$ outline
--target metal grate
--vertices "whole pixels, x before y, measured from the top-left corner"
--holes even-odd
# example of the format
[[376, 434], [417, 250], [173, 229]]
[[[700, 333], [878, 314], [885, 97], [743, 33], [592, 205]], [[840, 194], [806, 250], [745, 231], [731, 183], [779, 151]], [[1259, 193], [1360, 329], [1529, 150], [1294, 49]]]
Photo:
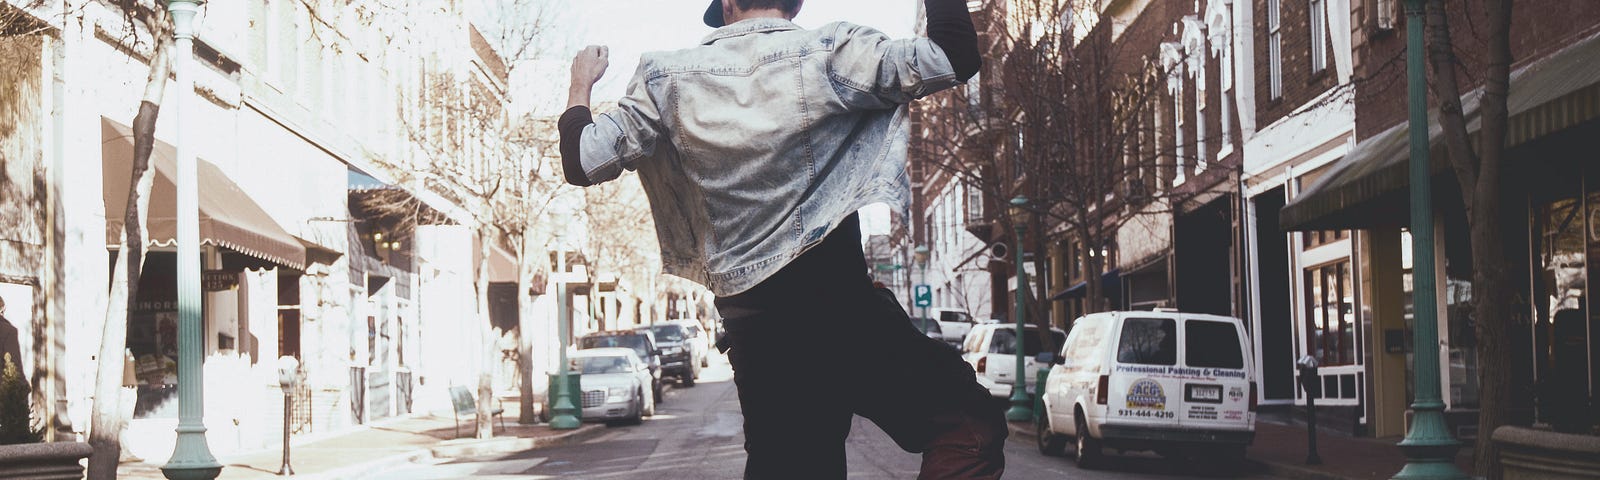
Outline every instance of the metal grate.
[[605, 390], [592, 390], [583, 392], [582, 402], [583, 408], [587, 408], [599, 406], [605, 404], [606, 394]]

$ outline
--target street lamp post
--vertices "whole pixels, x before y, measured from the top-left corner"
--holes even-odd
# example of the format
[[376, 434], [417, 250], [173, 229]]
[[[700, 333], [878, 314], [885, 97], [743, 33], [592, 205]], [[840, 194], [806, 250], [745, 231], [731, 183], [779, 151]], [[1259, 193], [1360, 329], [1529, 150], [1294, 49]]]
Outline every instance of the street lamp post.
[[1015, 306], [1013, 314], [1016, 320], [1015, 346], [1016, 368], [1014, 376], [1012, 394], [1009, 401], [1012, 405], [1006, 412], [1006, 420], [1019, 422], [1032, 420], [1033, 415], [1032, 402], [1026, 390], [1025, 355], [1024, 347], [1025, 323], [1025, 304], [1026, 274], [1024, 270], [1023, 239], [1025, 232], [1026, 208], [1027, 198], [1019, 196], [1010, 200], [1011, 219], [1014, 227], [1016, 286]]
[[1424, 70], [1424, 0], [1406, 0], [1407, 32], [1406, 55], [1410, 145], [1410, 207], [1414, 273], [1414, 344], [1413, 367], [1415, 381], [1412, 423], [1405, 438], [1399, 445], [1409, 462], [1392, 478], [1399, 479], [1463, 479], [1468, 477], [1453, 463], [1459, 444], [1451, 435], [1446, 425], [1440, 389], [1433, 223], [1426, 96]]
[[[914, 260], [918, 268], [921, 284], [928, 284], [926, 277], [926, 270], [929, 259], [929, 248], [924, 245], [918, 245], [914, 250]], [[921, 318], [929, 318], [928, 311], [929, 306], [925, 304], [921, 308]], [[910, 277], [909, 270], [907, 276]]]
[[178, 329], [178, 366], [179, 420], [174, 451], [169, 462], [161, 468], [167, 478], [177, 480], [211, 480], [219, 475], [222, 467], [209, 450], [203, 418], [203, 381], [201, 356], [203, 329], [201, 312], [200, 259], [198, 225], [198, 187], [196, 158], [188, 143], [189, 135], [185, 129], [192, 119], [187, 107], [194, 92], [191, 65], [193, 61], [193, 22], [200, 0], [172, 0], [166, 5], [173, 22], [175, 42], [173, 66], [176, 80], [175, 116], [176, 198], [177, 289], [179, 322]]
[[570, 371], [567, 349], [570, 343], [571, 314], [567, 286], [566, 250], [558, 235], [556, 262], [557, 275], [553, 276], [555, 281], [558, 312], [558, 346], [559, 354], [557, 368], [557, 378], [552, 405], [552, 415], [550, 423], [551, 428], [565, 430], [578, 428], [582, 424], [577, 414], [579, 408], [572, 398], [573, 392], [569, 385]]

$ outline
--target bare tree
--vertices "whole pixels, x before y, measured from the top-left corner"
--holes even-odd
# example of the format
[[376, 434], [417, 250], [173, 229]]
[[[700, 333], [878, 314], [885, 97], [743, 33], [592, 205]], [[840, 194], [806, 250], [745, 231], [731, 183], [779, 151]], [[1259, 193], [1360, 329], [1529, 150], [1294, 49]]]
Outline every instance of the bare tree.
[[[1103, 2], [1091, 0], [1016, 0], [975, 20], [989, 43], [982, 85], [938, 95], [918, 123], [920, 131], [914, 133], [913, 156], [934, 172], [943, 172], [984, 193], [986, 218], [999, 230], [990, 230], [989, 239], [1008, 238], [1013, 225], [1007, 198], [1028, 197], [1028, 233], [1036, 272], [1048, 272], [1045, 256], [1053, 236], [1048, 230], [1060, 228], [1073, 240], [1085, 279], [1085, 309], [1091, 311], [1105, 310], [1101, 273], [1107, 269], [1101, 248], [1115, 243], [1119, 229], [1159, 215], [1169, 215], [1185, 198], [1170, 186], [1178, 174], [1200, 168], [1194, 149], [1206, 139], [1195, 137], [1183, 142], [1157, 134], [1165, 105], [1182, 92], [1179, 74], [1183, 64], [1163, 65], [1155, 41], [1142, 45], [1130, 35], [1113, 37], [1113, 20], [1097, 18]], [[1047, 326], [1045, 282], [1035, 281], [1026, 301], [1029, 315], [1042, 327]]]
[[[1500, 170], [1506, 147], [1511, 56], [1510, 37], [1512, 0], [1482, 0], [1481, 7], [1486, 14], [1481, 25], [1485, 34], [1480, 47], [1486, 52], [1483, 74], [1484, 85], [1478, 111], [1481, 127], [1475, 139], [1469, 134], [1461, 97], [1461, 82], [1457, 76], [1463, 66], [1451, 34], [1449, 18], [1442, 0], [1427, 2], [1427, 53], [1432, 75], [1431, 88], [1440, 111], [1439, 117], [1451, 166], [1461, 187], [1462, 200], [1467, 212], [1474, 275], [1473, 290], [1479, 292], [1504, 292], [1512, 284], [1501, 219], [1504, 203]], [[1475, 448], [1475, 471], [1485, 474], [1492, 472], [1497, 455], [1490, 434], [1506, 422], [1512, 404], [1511, 338], [1520, 317], [1511, 313], [1512, 296], [1491, 293], [1472, 295], [1480, 391], [1479, 395], [1478, 436]]]

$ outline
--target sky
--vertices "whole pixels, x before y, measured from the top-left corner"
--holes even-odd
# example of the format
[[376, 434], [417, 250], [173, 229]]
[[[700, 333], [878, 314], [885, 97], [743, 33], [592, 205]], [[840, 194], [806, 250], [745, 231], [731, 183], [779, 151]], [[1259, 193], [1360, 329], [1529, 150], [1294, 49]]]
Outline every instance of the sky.
[[[513, 108], [518, 111], [553, 116], [564, 110], [572, 56], [585, 45], [604, 45], [610, 49], [610, 66], [593, 93], [594, 103], [611, 102], [621, 98], [642, 52], [692, 47], [713, 30], [700, 20], [710, 0], [541, 0], [555, 26], [540, 41], [540, 57], [517, 68], [511, 85]], [[806, 0], [794, 22], [804, 28], [815, 28], [836, 21], [846, 21], [875, 28], [894, 38], [913, 36], [917, 0]], [[890, 208], [880, 204], [863, 209], [863, 234], [888, 234], [890, 227]]]

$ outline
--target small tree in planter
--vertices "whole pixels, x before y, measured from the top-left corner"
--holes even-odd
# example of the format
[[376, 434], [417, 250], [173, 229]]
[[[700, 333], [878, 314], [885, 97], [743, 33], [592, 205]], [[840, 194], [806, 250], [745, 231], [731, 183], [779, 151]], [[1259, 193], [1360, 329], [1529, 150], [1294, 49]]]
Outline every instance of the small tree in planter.
[[43, 430], [34, 428], [29, 409], [29, 388], [8, 352], [0, 363], [5, 367], [0, 373], [0, 444], [4, 445], [41, 442]]

